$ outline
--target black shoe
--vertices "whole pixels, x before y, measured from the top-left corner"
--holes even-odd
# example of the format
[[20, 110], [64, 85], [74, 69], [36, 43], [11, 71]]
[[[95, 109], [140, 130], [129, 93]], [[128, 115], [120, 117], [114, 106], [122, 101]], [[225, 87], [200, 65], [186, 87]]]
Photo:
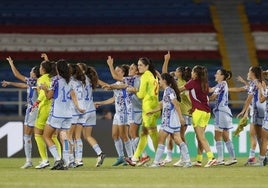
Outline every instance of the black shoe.
[[97, 158], [96, 168], [97, 167], [98, 167], [102, 165], [104, 160], [106, 156], [104, 153], [101, 153]]
[[60, 169], [64, 168], [64, 162], [62, 159], [60, 160], [55, 161], [53, 167], [52, 166], [51, 170], [62, 170]]

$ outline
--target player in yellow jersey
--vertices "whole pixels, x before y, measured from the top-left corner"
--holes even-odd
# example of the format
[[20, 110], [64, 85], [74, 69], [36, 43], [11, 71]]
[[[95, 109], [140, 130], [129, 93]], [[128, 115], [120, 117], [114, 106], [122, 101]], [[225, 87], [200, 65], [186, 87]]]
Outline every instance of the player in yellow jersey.
[[[140, 88], [129, 87], [127, 92], [131, 92], [136, 93], [138, 98], [142, 99], [142, 126], [140, 135], [140, 139], [136, 150], [132, 159], [126, 158], [126, 162], [134, 167], [136, 165], [141, 154], [145, 148], [147, 141], [149, 135], [152, 140], [155, 151], [156, 151], [158, 144], [158, 134], [156, 124], [157, 126], [157, 119], [161, 113], [156, 113], [150, 116], [147, 115], [147, 113], [157, 107], [159, 102], [158, 100], [159, 86], [158, 82], [157, 73], [151, 61], [147, 58], [140, 58], [138, 62], [138, 69], [140, 74], [142, 74], [140, 81]], [[150, 161], [147, 160], [143, 162]]]
[[[42, 86], [44, 86], [49, 87], [51, 82], [51, 77], [56, 75], [55, 65], [56, 64], [49, 61], [48, 60], [46, 54], [42, 54], [42, 56], [45, 60], [40, 65], [40, 72], [41, 76], [37, 81], [37, 85], [38, 97], [33, 106], [33, 110], [38, 110], [37, 115], [37, 117], [34, 128], [35, 138], [40, 156], [42, 160], [40, 164], [35, 167], [36, 169], [40, 169], [45, 168], [49, 166], [49, 163], [47, 153], [46, 145], [43, 137], [43, 133], [46, 122], [50, 111], [51, 105], [51, 100], [47, 99], [45, 95], [44, 90], [42, 90]], [[56, 135], [55, 134], [52, 138], [57, 147], [57, 151], [61, 151], [59, 142]]]

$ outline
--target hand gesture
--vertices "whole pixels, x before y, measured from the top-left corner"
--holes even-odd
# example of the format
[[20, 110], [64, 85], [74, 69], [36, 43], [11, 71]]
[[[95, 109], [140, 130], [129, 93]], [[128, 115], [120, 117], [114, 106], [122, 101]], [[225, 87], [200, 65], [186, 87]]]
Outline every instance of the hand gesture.
[[13, 65], [13, 61], [11, 57], [10, 56], [7, 58], [5, 59], [10, 63], [8, 64]]
[[244, 84], [248, 83], [240, 76], [239, 76], [235, 79], [238, 81]]
[[77, 110], [81, 113], [85, 113], [86, 110], [85, 109], [81, 109], [80, 106]]
[[240, 112], [237, 116], [237, 118], [242, 118], [244, 116], [244, 112]]
[[112, 90], [111, 85], [107, 84], [106, 84], [102, 86], [102, 89], [108, 90]]
[[110, 56], [108, 56], [107, 62], [108, 66], [113, 66], [113, 58]]
[[136, 88], [131, 86], [128, 86], [126, 89], [127, 92], [132, 93], [136, 93]]
[[95, 107], [97, 108], [101, 106], [101, 103], [99, 102], [94, 102]]
[[169, 61], [170, 59], [170, 51], [168, 51], [168, 53], [164, 55], [164, 59], [165, 61]]
[[10, 83], [4, 80], [1, 82], [2, 86], [3, 87], [7, 87], [9, 84]]

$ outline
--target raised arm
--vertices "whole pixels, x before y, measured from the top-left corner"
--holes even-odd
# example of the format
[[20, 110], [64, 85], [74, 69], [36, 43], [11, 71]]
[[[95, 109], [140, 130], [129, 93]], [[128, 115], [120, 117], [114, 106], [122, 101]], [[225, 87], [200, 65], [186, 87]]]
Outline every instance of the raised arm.
[[20, 73], [15, 66], [11, 57], [10, 56], [7, 58], [6, 59], [9, 63], [12, 71], [15, 77], [24, 82], [25, 82], [25, 76]]
[[113, 58], [110, 56], [108, 56], [107, 63], [109, 67], [111, 74], [113, 78], [114, 79], [118, 81], [123, 81], [123, 77], [119, 76], [118, 75], [115, 70], [114, 67], [113, 62]]
[[162, 68], [162, 73], [168, 73], [168, 66], [170, 58], [170, 51], [168, 51], [168, 53], [164, 55], [164, 62]]

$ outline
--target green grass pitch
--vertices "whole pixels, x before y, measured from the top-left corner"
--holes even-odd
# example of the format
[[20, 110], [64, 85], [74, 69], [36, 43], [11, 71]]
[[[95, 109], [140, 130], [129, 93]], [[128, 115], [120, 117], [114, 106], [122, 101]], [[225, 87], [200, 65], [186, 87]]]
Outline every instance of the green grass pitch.
[[[115, 160], [115, 158], [106, 158], [103, 165], [98, 168], [94, 167], [96, 158], [83, 158], [84, 166], [82, 167], [61, 171], [53, 171], [48, 168], [47, 169], [37, 170], [33, 168], [27, 169], [19, 169], [24, 163], [25, 158], [0, 158], [0, 188], [15, 188], [19, 187], [28, 188], [52, 188], [56, 187], [67, 188], [71, 187], [78, 188], [97, 188], [101, 187], [110, 188], [128, 188], [132, 187], [149, 188], [169, 187], [196, 188], [208, 188], [212, 187], [221, 188], [248, 188], [253, 187], [255, 188], [268, 187], [268, 167], [246, 167], [243, 165], [247, 158], [239, 158], [238, 163], [232, 166], [217, 166], [209, 168], [197, 167], [186, 169], [174, 167], [170, 164], [165, 167], [156, 168], [123, 166], [113, 167], [111, 165]], [[35, 166], [38, 164], [39, 159], [35, 158], [33, 161]], [[54, 160], [50, 159], [51, 163]]]

